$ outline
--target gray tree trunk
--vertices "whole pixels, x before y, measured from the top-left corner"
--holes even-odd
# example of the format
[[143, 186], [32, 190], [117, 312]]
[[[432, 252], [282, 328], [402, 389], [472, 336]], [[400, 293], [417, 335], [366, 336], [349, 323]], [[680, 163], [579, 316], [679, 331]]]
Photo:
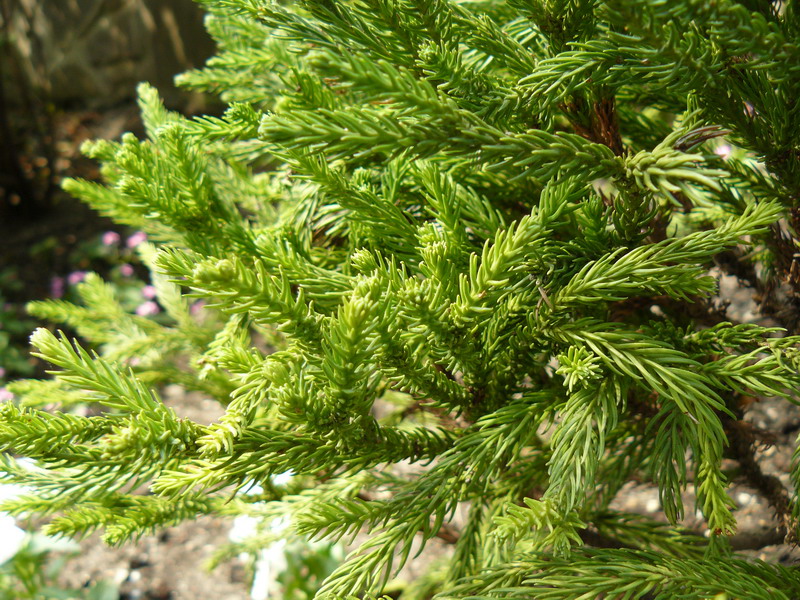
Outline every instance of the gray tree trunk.
[[13, 90], [23, 84], [31, 87], [56, 104], [75, 103], [94, 108], [106, 107], [131, 97], [138, 82], [149, 81], [159, 89], [168, 104], [182, 104], [186, 99], [173, 85], [173, 76], [190, 68], [201, 66], [213, 50], [213, 43], [203, 28], [203, 11], [190, 0], [2, 0], [7, 57], [15, 62], [15, 68], [4, 71], [11, 103], [14, 99]]

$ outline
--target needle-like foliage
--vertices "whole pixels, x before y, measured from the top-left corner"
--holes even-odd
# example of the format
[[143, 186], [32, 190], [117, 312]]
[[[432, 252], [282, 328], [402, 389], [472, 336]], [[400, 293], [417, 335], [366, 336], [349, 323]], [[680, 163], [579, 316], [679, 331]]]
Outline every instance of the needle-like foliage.
[[[800, 598], [798, 571], [739, 558], [728, 540], [738, 532], [724, 459], [738, 460], [750, 483], [769, 481], [754, 461], [756, 434], [741, 423], [753, 396], [800, 402], [800, 264], [796, 248], [800, 217], [800, 10], [797, 2], [671, 0], [202, 0], [220, 53], [204, 68], [180, 76], [183, 86], [218, 94], [231, 105], [223, 115], [188, 119], [166, 110], [154, 89], [142, 84], [138, 95], [147, 136], [87, 144], [85, 153], [103, 163], [104, 185], [71, 179], [64, 187], [104, 214], [145, 231], [153, 243], [143, 248], [166, 316], [158, 322], [124, 312], [110, 288], [93, 275], [80, 288], [83, 306], [54, 301], [33, 304], [32, 312], [71, 327], [86, 343], [41, 329], [31, 338], [37, 354], [54, 366], [54, 382], [17, 382], [18, 400], [1, 408], [0, 447], [35, 460], [35, 469], [4, 459], [6, 478], [29, 485], [32, 493], [6, 504], [7, 510], [54, 515], [49, 531], [78, 536], [100, 527], [112, 544], [200, 514], [250, 512], [289, 518], [287, 532], [335, 540], [370, 535], [323, 584], [319, 599], [378, 596], [399, 568], [436, 536], [455, 546], [446, 563], [405, 591], [404, 598], [778, 598]], [[741, 322], [715, 300], [720, 270], [756, 289], [760, 309], [777, 327]], [[168, 381], [218, 400], [225, 412], [215, 423], [194, 423], [165, 406], [156, 390]], [[791, 473], [795, 490], [761, 484], [787, 538], [797, 535], [800, 458]], [[615, 499], [630, 480], [658, 489], [662, 512], [653, 519], [620, 511]], [[687, 509], [702, 514], [707, 536], [680, 528]], [[272, 485], [272, 476], [289, 471], [296, 475], [289, 488]], [[71, 412], [82, 401], [98, 407], [86, 416]], [[200, 319], [189, 308], [197, 298], [206, 306]], [[265, 490], [257, 497], [241, 494], [257, 483]], [[467, 508], [465, 521], [451, 522], [458, 507]]]

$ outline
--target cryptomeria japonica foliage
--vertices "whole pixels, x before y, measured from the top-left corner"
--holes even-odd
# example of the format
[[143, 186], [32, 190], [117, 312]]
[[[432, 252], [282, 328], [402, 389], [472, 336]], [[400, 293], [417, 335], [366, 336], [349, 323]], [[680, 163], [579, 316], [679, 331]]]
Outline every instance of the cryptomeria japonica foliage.
[[[153, 243], [142, 250], [167, 318], [157, 322], [124, 312], [101, 279], [89, 276], [80, 289], [85, 306], [56, 301], [33, 304], [32, 312], [72, 326], [98, 353], [42, 328], [31, 337], [38, 355], [55, 365], [55, 380], [17, 383], [18, 401], [3, 406], [0, 439], [7, 451], [36, 460], [35, 471], [5, 459], [7, 474], [36, 492], [5, 505], [15, 511], [54, 515], [48, 531], [75, 536], [101, 527], [112, 544], [200, 514], [248, 512], [289, 516], [292, 532], [329, 540], [370, 535], [324, 583], [319, 598], [378, 595], [412, 550], [438, 536], [455, 545], [452, 559], [405, 592], [405, 597], [476, 598], [797, 598], [800, 588], [797, 570], [737, 558], [728, 539], [738, 531], [722, 459], [738, 461], [776, 511], [788, 540], [796, 534], [795, 494], [769, 484], [753, 459], [758, 432], [741, 424], [751, 397], [776, 397], [797, 404], [800, 360], [797, 312], [800, 276], [795, 237], [800, 228], [800, 9], [798, 2], [677, 0], [204, 0], [220, 53], [203, 69], [180, 76], [183, 86], [219, 94], [230, 106], [224, 116], [188, 119], [164, 110], [155, 90], [143, 84], [138, 93], [148, 139], [91, 142], [85, 152], [102, 162], [106, 185], [74, 180], [65, 187], [102, 213], [146, 232]], [[761, 311], [781, 324], [780, 329], [730, 321], [717, 302], [713, 265], [756, 289]], [[155, 391], [166, 381], [217, 399], [226, 410], [217, 423], [201, 424], [176, 416]], [[663, 518], [617, 512], [610, 507], [627, 481], [657, 486]], [[697, 509], [707, 524], [708, 538], [679, 529], [684, 513]], [[103, 409], [82, 417], [69, 407], [87, 401]], [[274, 486], [269, 477], [289, 471], [296, 475], [288, 486]], [[458, 505], [469, 509], [460, 527], [448, 524]], [[206, 304], [203, 319], [190, 309], [198, 299]], [[256, 483], [265, 491], [255, 496], [242, 494]]]

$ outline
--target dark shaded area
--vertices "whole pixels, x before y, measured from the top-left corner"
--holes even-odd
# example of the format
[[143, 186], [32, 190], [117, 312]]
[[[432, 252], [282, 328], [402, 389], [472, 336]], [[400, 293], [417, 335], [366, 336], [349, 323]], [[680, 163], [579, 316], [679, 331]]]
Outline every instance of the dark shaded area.
[[[13, 135], [4, 138], [3, 161], [0, 180], [0, 297], [6, 318], [25, 319], [28, 326], [11, 331], [7, 352], [16, 358], [25, 357], [28, 349], [27, 337], [36, 322], [26, 315], [25, 306], [29, 301], [53, 297], [57, 281], [79, 271], [95, 271], [104, 276], [111, 265], [87, 251], [87, 245], [97, 240], [105, 231], [122, 229], [61, 190], [60, 183], [65, 177], [81, 177], [94, 180], [100, 179], [98, 165], [80, 155], [80, 143], [95, 137], [117, 137], [124, 131], [140, 129], [137, 107], [131, 101], [122, 106], [102, 112], [53, 110], [46, 118], [48, 127], [46, 135], [40, 135], [35, 121], [46, 121], [40, 114], [17, 108], [9, 109], [4, 116], [7, 123], [14, 127]], [[4, 360], [6, 378], [43, 374], [44, 365], [32, 357], [26, 359], [34, 371], [17, 368]], [[0, 359], [9, 358], [0, 353]]]
[[[99, 180], [99, 165], [80, 154], [80, 143], [91, 138], [116, 139], [125, 131], [143, 135], [134, 96], [137, 81], [148, 80], [158, 87], [169, 107], [184, 112], [207, 110], [201, 97], [177, 90], [171, 80], [176, 73], [202, 65], [213, 52], [213, 43], [203, 28], [203, 11], [191, 0], [66, 0], [62, 2], [42, 2], [31, 0], [0, 0], [0, 307], [0, 326], [11, 338], [8, 344], [16, 359], [26, 354], [28, 329], [3, 327], [12, 318], [25, 319], [25, 303], [54, 296], [54, 281], [77, 271], [95, 271], [104, 276], [111, 266], [85, 249], [107, 231], [127, 232], [60, 190], [61, 181], [68, 176]], [[0, 346], [0, 363], [6, 378], [31, 374], [9, 365], [9, 357]]]
[[[51, 143], [57, 157], [51, 167], [48, 158], [40, 154], [29, 154], [32, 144], [26, 144], [16, 158], [23, 164], [39, 164], [45, 173], [41, 175], [31, 168], [16, 189], [26, 185], [30, 195], [15, 198], [7, 192], [0, 221], [0, 270], [14, 269], [20, 286], [6, 291], [6, 301], [17, 302], [49, 296], [51, 278], [76, 270], [102, 270], [102, 264], [93, 264], [79, 254], [81, 243], [108, 230], [119, 229], [112, 223], [61, 190], [58, 185], [64, 177], [79, 177], [95, 180], [99, 179], [98, 166], [92, 161], [81, 156], [79, 148], [82, 141], [102, 136], [110, 128], [117, 136], [124, 131], [135, 131], [140, 128], [137, 109], [133, 103], [104, 113], [92, 112], [62, 112], [55, 117]], [[35, 115], [17, 115], [17, 122], [22, 123]]]

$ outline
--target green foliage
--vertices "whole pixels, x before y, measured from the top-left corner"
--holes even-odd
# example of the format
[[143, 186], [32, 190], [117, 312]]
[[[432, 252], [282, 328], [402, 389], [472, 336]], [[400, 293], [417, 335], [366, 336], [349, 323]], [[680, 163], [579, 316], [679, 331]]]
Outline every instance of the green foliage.
[[70, 556], [75, 554], [78, 549], [76, 544], [36, 534], [27, 536], [24, 542], [13, 557], [0, 565], [0, 599], [5, 600], [117, 600], [119, 596], [118, 585], [106, 580], [98, 580], [79, 590], [65, 588], [58, 584], [59, 575], [63, 570]]
[[31, 323], [29, 319], [21, 318], [17, 315], [14, 306], [6, 303], [4, 297], [0, 294], [0, 368], [0, 382], [4, 382], [9, 375], [16, 374], [30, 376], [33, 370], [32, 366], [26, 359], [25, 355], [16, 340], [29, 331]]
[[[36, 460], [41, 470], [25, 471], [6, 461], [7, 477], [36, 491], [5, 505], [9, 511], [54, 514], [49, 530], [74, 536], [100, 527], [112, 544], [203, 513], [287, 517], [287, 534], [334, 540], [370, 534], [323, 582], [318, 598], [379, 595], [408, 558], [438, 536], [454, 545], [453, 555], [403, 592], [403, 597], [480, 598], [791, 598], [800, 593], [797, 570], [737, 558], [726, 540], [737, 531], [724, 457], [752, 466], [753, 441], [741, 425], [748, 395], [799, 403], [798, 318], [776, 305], [780, 289], [790, 309], [800, 293], [796, 249], [800, 187], [800, 52], [795, 4], [638, 0], [462, 2], [451, 0], [203, 0], [220, 52], [205, 68], [181, 76], [183, 85], [220, 94], [232, 105], [222, 117], [185, 118], [165, 110], [153, 88], [142, 84], [138, 94], [148, 138], [87, 143], [86, 153], [102, 162], [106, 185], [70, 180], [65, 187], [109, 217], [144, 230], [152, 243], [141, 250], [164, 314], [156, 321], [132, 314], [98, 277], [88, 277], [79, 290], [83, 305], [52, 301], [33, 306], [36, 313], [72, 326], [96, 351], [40, 328], [31, 339], [39, 356], [55, 366], [55, 382], [19, 383], [20, 404], [2, 408], [0, 446]], [[759, 290], [762, 310], [781, 324], [773, 329], [737, 321], [714, 306], [715, 263]], [[154, 385], [174, 382], [219, 401], [226, 413], [212, 424], [191, 422], [163, 403]], [[664, 521], [616, 511], [614, 500], [632, 479], [658, 489]], [[787, 494], [762, 488], [788, 536], [799, 534]], [[692, 492], [711, 539], [681, 529], [687, 493]], [[290, 470], [295, 476], [289, 489], [273, 486], [270, 477]], [[87, 417], [69, 412], [81, 400], [99, 408]], [[62, 393], [62, 413], [40, 407]], [[275, 534], [258, 535], [249, 550], [274, 542]], [[465, 523], [450, 523], [459, 506], [470, 507]], [[257, 483], [265, 490], [258, 498], [241, 494]], [[792, 469], [795, 500], [800, 459]], [[152, 495], [134, 493], [144, 483]]]

